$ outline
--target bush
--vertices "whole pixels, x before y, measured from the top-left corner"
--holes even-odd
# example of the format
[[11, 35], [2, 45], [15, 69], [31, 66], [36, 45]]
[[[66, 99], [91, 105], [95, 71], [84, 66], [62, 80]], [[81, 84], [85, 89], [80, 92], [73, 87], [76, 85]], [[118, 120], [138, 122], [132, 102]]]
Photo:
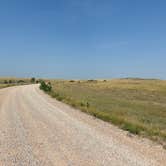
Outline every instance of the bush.
[[46, 83], [43, 81], [42, 80], [40, 87], [40, 89], [45, 91], [46, 92], [51, 92], [52, 88], [52, 87], [50, 82]]
[[4, 80], [4, 84], [8, 84], [8, 81], [6, 80]]
[[17, 81], [18, 85], [20, 83], [25, 83], [25, 81], [23, 80], [19, 80]]
[[131, 133], [136, 134], [140, 134], [141, 131], [144, 131], [144, 128], [141, 126], [135, 124], [127, 123], [127, 122], [123, 124], [121, 128], [130, 132]]
[[11, 80], [10, 79], [8, 83], [11, 84], [14, 82]]
[[71, 80], [68, 82], [74, 83], [75, 81], [76, 80]]
[[62, 101], [63, 99], [63, 97], [61, 96], [57, 96], [56, 98], [58, 101]]
[[86, 81], [89, 82], [94, 82], [95, 83], [99, 81], [95, 80], [91, 79], [91, 80]]
[[33, 76], [30, 81], [31, 83], [35, 83], [35, 79], [36, 80]]
[[84, 102], [80, 102], [80, 106], [83, 107], [85, 107], [85, 103]]
[[90, 103], [88, 101], [86, 106], [87, 106], [88, 109], [90, 107]]
[[56, 98], [60, 96], [58, 93], [53, 93], [50, 95], [54, 98]]

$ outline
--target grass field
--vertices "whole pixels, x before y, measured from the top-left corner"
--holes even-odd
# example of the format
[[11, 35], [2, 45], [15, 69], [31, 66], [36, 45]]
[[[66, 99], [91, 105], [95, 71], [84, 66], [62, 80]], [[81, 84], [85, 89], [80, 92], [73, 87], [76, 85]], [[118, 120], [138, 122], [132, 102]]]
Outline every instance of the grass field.
[[31, 83], [30, 79], [20, 78], [0, 78], [0, 89], [3, 88], [9, 87], [12, 86], [21, 85], [30, 84]]
[[51, 97], [56, 97], [57, 99], [73, 106], [96, 117], [112, 123], [119, 126], [119, 127], [132, 133], [148, 137], [161, 143], [166, 143], [166, 81], [156, 80], [130, 79], [118, 79], [116, 80], [101, 80], [77, 81], [51, 80], [52, 85], [53, 89], [50, 93]]

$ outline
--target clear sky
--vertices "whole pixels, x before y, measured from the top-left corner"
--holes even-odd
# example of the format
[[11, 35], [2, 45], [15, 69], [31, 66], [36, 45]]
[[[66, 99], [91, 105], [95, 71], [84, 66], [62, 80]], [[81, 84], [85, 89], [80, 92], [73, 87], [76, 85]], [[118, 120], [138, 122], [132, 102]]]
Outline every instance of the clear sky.
[[81, 79], [129, 77], [141, 77], [166, 79], [166, 0], [0, 0], [0, 76], [6, 76], [29, 77], [33, 76], [40, 77], [65, 78], [68, 79], [77, 78]]

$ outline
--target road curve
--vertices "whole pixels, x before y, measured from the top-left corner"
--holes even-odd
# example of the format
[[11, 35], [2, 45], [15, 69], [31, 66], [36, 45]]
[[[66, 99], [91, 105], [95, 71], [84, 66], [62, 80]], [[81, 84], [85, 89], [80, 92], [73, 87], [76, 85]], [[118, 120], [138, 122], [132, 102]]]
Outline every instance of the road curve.
[[27, 85], [25, 86], [13, 87], [2, 89], [0, 91], [0, 166], [54, 166], [132, 166], [164, 166], [166, 162], [166, 151], [162, 149], [162, 147], [145, 139], [139, 138], [136, 136], [129, 136], [126, 132], [121, 130], [114, 126], [92, 117], [74, 109], [51, 98], [38, 89], [38, 85]]

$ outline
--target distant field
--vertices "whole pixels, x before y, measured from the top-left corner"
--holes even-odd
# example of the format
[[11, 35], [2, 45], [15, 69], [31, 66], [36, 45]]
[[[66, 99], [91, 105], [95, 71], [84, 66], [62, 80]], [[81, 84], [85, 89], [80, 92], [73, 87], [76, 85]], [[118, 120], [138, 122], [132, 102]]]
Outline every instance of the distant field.
[[0, 78], [0, 89], [3, 88], [10, 87], [11, 86], [22, 85], [31, 83], [31, 80], [30, 79], [20, 78]]
[[129, 131], [132, 133], [142, 135], [148, 137], [161, 143], [166, 142], [166, 81], [157, 80], [125, 79], [118, 79], [116, 80], [102, 80], [94, 81], [96, 80], [82, 81], [74, 81], [52, 80], [53, 91], [49, 93], [54, 97], [55, 97], [59, 100], [69, 104], [77, 108], [94, 116], [117, 125], [121, 128]]
[[3, 88], [7, 87], [7, 85], [5, 84], [0, 84], [0, 89]]

